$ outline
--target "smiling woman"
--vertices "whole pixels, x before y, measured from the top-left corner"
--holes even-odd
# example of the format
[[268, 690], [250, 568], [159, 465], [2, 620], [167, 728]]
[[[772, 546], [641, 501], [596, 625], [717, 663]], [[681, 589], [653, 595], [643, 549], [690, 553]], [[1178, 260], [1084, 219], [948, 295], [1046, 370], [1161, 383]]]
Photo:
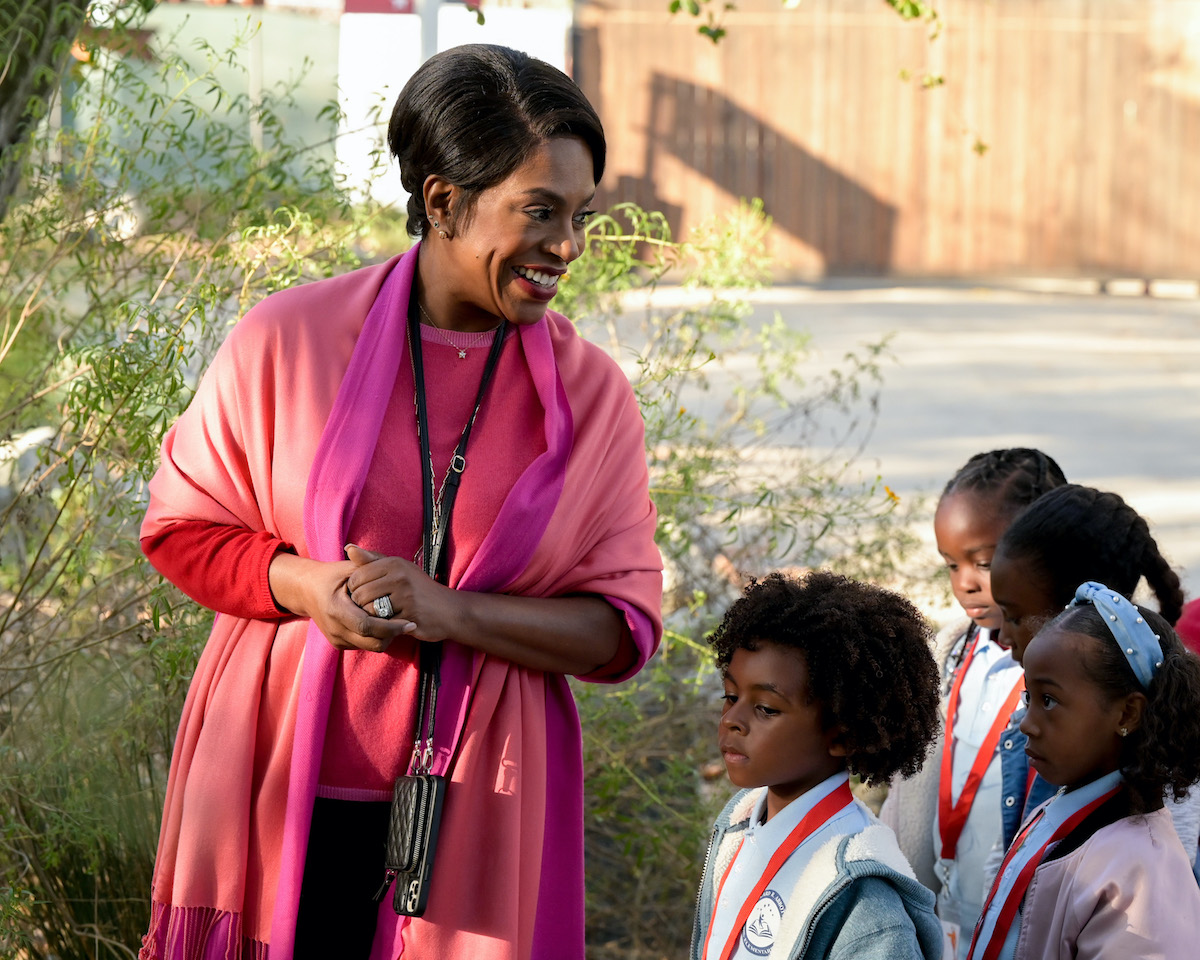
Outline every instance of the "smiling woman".
[[387, 141], [400, 166], [402, 183], [408, 192], [409, 233], [426, 240], [416, 278], [425, 321], [443, 329], [474, 332], [492, 329], [503, 319], [516, 323], [539, 322], [570, 262], [580, 256], [589, 207], [605, 167], [606, 145], [599, 119], [582, 93], [553, 67], [505, 48], [472, 45], [456, 48], [453, 56], [434, 57], [411, 79], [394, 107]]
[[[542, 317], [570, 263], [582, 253], [585, 228], [595, 190], [589, 147], [577, 136], [558, 136], [540, 145], [503, 181], [467, 201], [460, 190], [439, 175], [429, 175], [423, 183], [425, 206], [440, 226], [429, 242], [418, 269], [418, 283], [425, 320], [442, 329], [476, 332], [494, 329], [504, 318], [516, 323], [537, 323]], [[446, 284], [424, 284], [421, 276], [446, 277]]]
[[[560, 71], [516, 51], [475, 44], [441, 53], [421, 67], [399, 95], [388, 133], [409, 197], [409, 232], [421, 241], [403, 258], [269, 297], [234, 327], [188, 409], [166, 438], [141, 543], [155, 565], [195, 599], [220, 612], [188, 696], [175, 749], [153, 889], [153, 915], [142, 958], [229, 958], [583, 958], [582, 757], [577, 715], [566, 676], [612, 683], [638, 672], [661, 638], [661, 561], [654, 543], [642, 422], [628, 381], [608, 355], [579, 338], [569, 320], [547, 309], [570, 262], [578, 257], [605, 149], [601, 124], [578, 88]], [[442, 779], [445, 795], [422, 916], [407, 884], [380, 903], [400, 868], [383, 857], [394, 782], [415, 772]]]

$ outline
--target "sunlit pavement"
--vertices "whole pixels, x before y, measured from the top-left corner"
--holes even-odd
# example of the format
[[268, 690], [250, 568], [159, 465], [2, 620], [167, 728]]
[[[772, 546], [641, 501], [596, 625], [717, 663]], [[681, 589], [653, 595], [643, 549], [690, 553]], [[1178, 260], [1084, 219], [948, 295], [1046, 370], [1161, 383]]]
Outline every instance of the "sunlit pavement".
[[[1004, 446], [1036, 446], [1057, 458], [1069, 480], [1118, 492], [1148, 519], [1161, 547], [1179, 570], [1189, 597], [1200, 594], [1200, 301], [1143, 296], [1043, 294], [1010, 287], [924, 284], [890, 285], [872, 282], [772, 288], [755, 297], [755, 322], [771, 319], [776, 310], [790, 327], [810, 331], [812, 352], [801, 371], [814, 377], [855, 348], [891, 334], [874, 429], [853, 434], [863, 445], [857, 462], [865, 477], [876, 475], [903, 499], [926, 494], [931, 505], [944, 482], [974, 453]], [[726, 390], [719, 374], [705, 404], [715, 405]], [[750, 364], [745, 356], [728, 358], [731, 377]], [[829, 437], [847, 423], [845, 417], [825, 417]], [[931, 543], [930, 523], [918, 522], [916, 530]]]

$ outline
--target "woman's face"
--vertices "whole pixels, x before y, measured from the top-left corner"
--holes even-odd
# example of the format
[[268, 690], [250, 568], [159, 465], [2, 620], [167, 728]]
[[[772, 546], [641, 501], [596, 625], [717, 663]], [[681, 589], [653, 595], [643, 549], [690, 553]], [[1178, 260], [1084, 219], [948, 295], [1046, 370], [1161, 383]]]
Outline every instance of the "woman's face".
[[504, 181], [481, 192], [465, 217], [454, 218], [452, 239], [437, 242], [447, 269], [425, 281], [426, 300], [443, 306], [442, 319], [457, 330], [490, 329], [502, 318], [514, 323], [531, 324], [540, 320], [557, 292], [558, 284], [568, 265], [583, 252], [584, 232], [595, 190], [591, 152], [580, 138], [558, 137], [543, 144]]

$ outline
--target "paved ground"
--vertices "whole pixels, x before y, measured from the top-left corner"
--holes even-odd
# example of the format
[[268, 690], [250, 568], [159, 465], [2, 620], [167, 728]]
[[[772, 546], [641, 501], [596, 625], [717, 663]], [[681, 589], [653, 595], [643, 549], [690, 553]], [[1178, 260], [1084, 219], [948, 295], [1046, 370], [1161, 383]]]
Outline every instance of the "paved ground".
[[[789, 325], [812, 332], [813, 357], [806, 368], [815, 374], [858, 345], [892, 334], [877, 422], [859, 458], [865, 474], [879, 473], [902, 497], [922, 492], [932, 496], [972, 453], [1003, 446], [1036, 446], [1056, 457], [1070, 480], [1120, 492], [1149, 520], [1161, 546], [1180, 571], [1189, 596], [1200, 595], [1200, 301], [1139, 297], [1047, 295], [990, 287], [827, 285], [814, 287], [776, 287], [756, 298], [756, 316], [767, 320], [776, 309]], [[928, 523], [920, 523], [918, 531], [932, 541]]]

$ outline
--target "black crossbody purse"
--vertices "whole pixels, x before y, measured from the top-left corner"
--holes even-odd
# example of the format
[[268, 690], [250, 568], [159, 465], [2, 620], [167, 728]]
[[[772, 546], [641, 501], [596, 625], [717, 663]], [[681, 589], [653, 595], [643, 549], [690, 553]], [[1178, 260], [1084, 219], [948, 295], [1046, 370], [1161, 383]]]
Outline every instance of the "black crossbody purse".
[[[392, 903], [396, 914], [421, 917], [427, 906], [447, 785], [446, 777], [432, 774], [435, 715], [440, 680], [441, 642], [420, 642], [419, 647], [420, 676], [416, 729], [410, 773], [395, 780], [385, 855], [385, 879], [376, 899], [381, 899], [394, 879]], [[472, 413], [465, 425], [442, 486], [435, 501], [419, 325], [415, 315], [410, 315], [408, 330], [409, 352], [413, 367], [416, 415], [422, 465], [423, 509], [423, 531], [420, 563], [427, 574], [444, 585], [449, 577], [443, 548], [459, 483], [466, 464], [465, 455], [469, 436], [497, 363], [508, 326], [503, 320], [495, 333]]]
[[[446, 789], [446, 778], [431, 773], [433, 724], [438, 682], [436, 678], [439, 664], [434, 664], [427, 673], [425, 648], [440, 645], [422, 644], [420, 702], [417, 719], [427, 716], [427, 736], [422, 747], [420, 726], [414, 749], [413, 773], [397, 778], [394, 785], [385, 858], [386, 884], [394, 880], [392, 908], [399, 915], [422, 916], [427, 905]], [[440, 662], [440, 649], [434, 652], [434, 658]]]

